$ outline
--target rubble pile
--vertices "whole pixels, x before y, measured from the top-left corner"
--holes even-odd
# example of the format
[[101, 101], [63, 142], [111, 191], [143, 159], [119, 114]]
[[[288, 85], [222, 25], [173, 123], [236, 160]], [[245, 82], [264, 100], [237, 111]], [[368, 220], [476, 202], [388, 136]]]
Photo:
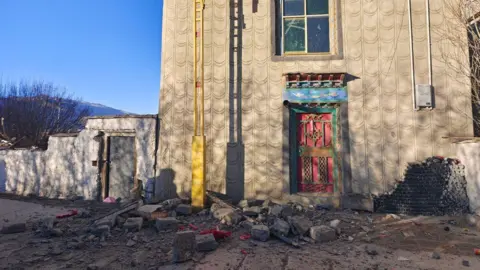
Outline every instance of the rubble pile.
[[466, 190], [466, 184], [464, 166], [457, 160], [440, 157], [427, 158], [423, 163], [414, 163], [409, 165], [406, 171], [404, 181], [398, 184], [391, 194], [383, 195], [375, 198], [375, 211], [412, 215], [459, 215], [469, 212], [469, 202]]

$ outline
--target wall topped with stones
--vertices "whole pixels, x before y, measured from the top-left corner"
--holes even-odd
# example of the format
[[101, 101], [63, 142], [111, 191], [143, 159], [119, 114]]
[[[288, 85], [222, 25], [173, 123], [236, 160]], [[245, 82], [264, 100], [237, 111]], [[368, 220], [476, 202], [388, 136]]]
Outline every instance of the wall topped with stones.
[[[154, 169], [156, 133], [156, 114], [151, 116], [113, 117], [98, 117], [88, 119], [85, 129], [78, 134], [65, 136], [50, 136], [48, 144], [48, 149], [44, 151], [34, 150], [8, 150], [0, 151], [0, 185], [2, 185], [2, 168], [6, 172], [4, 182], [5, 192], [23, 195], [34, 194], [39, 196], [55, 198], [64, 198], [70, 196], [81, 196], [87, 199], [97, 199], [100, 189], [98, 166], [92, 166], [92, 162], [101, 159], [100, 142], [94, 138], [103, 133], [103, 137], [108, 136], [135, 136], [136, 166], [136, 177], [145, 184], [150, 179], [154, 179]], [[3, 161], [5, 167], [1, 167]]]
[[[367, 194], [381, 194], [392, 189], [398, 179], [402, 179], [406, 163], [436, 155], [453, 156], [455, 149], [443, 136], [469, 136], [473, 134], [468, 84], [452, 78], [455, 74], [442, 62], [441, 51], [456, 49], [444, 45], [440, 32], [451, 22], [442, 1], [431, 1], [431, 14], [433, 69], [436, 108], [431, 111], [414, 112], [412, 108], [409, 38], [407, 4], [405, 0], [383, 1], [340, 0], [330, 2], [337, 5], [336, 14], [340, 15], [340, 39], [343, 45], [341, 58], [315, 61], [298, 57], [273, 60], [272, 29], [273, 1], [243, 0], [245, 25], [243, 29], [242, 60], [241, 64], [243, 76], [240, 82], [229, 74], [231, 46], [230, 41], [230, 0], [205, 0], [205, 131], [207, 139], [207, 164], [206, 169], [208, 189], [221, 192], [226, 191], [227, 144], [229, 140], [229, 88], [232, 83], [242, 83], [242, 131], [245, 147], [245, 197], [283, 199], [289, 190], [288, 143], [288, 122], [282, 102], [282, 74], [298, 72], [331, 73], [348, 73], [358, 79], [348, 82], [348, 140], [349, 155], [341, 157], [351, 165], [351, 174], [341, 176], [349, 188], [343, 192]], [[192, 9], [194, 0], [164, 0], [164, 6], [160, 105], [159, 114], [162, 120], [158, 158], [160, 170], [170, 170], [174, 176], [175, 194], [189, 194], [191, 186], [191, 144], [193, 132], [193, 66]], [[427, 38], [424, 0], [412, 0], [413, 27], [416, 74], [417, 83], [428, 83]], [[254, 3], [258, 3], [258, 8], [252, 8]]]

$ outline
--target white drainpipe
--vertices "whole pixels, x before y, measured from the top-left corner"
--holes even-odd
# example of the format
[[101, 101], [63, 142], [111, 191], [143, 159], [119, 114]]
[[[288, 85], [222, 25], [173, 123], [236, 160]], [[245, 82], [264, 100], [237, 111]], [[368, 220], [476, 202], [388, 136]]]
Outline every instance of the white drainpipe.
[[411, 78], [412, 96], [413, 106], [414, 110], [417, 110], [416, 102], [415, 89], [415, 72], [414, 59], [413, 38], [412, 16], [411, 1], [411, 0], [407, 0], [408, 2], [408, 10], [409, 26], [409, 30], [410, 38], [409, 36], [410, 42], [410, 50], [411, 70]]
[[427, 36], [427, 40], [428, 44], [427, 48], [428, 60], [429, 83], [430, 87], [434, 86], [433, 85], [432, 80], [432, 63], [431, 44], [431, 40], [430, 21], [430, 0], [426, 0], [426, 18]]

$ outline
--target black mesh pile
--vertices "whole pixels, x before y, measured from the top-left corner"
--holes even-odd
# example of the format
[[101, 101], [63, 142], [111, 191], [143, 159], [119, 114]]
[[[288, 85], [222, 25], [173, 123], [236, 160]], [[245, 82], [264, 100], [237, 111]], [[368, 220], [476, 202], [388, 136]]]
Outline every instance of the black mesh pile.
[[413, 163], [409, 165], [406, 171], [404, 181], [397, 184], [396, 188], [391, 193], [376, 197], [374, 200], [375, 211], [411, 215], [458, 215], [469, 212], [469, 202], [466, 190], [466, 183], [464, 166], [458, 160], [450, 159], [445, 159], [441, 157], [433, 157], [427, 159], [421, 163]]

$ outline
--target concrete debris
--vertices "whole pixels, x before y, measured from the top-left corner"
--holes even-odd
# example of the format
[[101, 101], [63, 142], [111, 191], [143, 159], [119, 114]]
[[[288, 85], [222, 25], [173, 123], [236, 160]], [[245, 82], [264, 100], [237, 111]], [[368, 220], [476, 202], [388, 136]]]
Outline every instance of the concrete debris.
[[337, 219], [333, 220], [330, 222], [330, 227], [333, 228], [337, 228], [341, 221]]
[[441, 257], [439, 253], [435, 251], [432, 253], [432, 258], [435, 259], [439, 260]]
[[101, 226], [96, 226], [92, 231], [93, 234], [97, 236], [101, 236], [110, 233], [110, 227], [107, 225], [99, 225]]
[[162, 209], [167, 210], [171, 210], [175, 209], [178, 205], [182, 204], [182, 200], [178, 198], [173, 198], [175, 199], [170, 199], [165, 201], [161, 203]]
[[378, 255], [378, 253], [376, 249], [372, 246], [369, 245], [365, 247], [365, 250], [368, 255], [374, 256]]
[[173, 241], [172, 260], [173, 263], [185, 262], [191, 259], [195, 253], [196, 245], [195, 233], [192, 231], [180, 231], [182, 232], [177, 232]]
[[112, 215], [113, 216], [108, 216], [104, 218], [97, 220], [94, 225], [98, 227], [100, 226], [104, 226], [104, 225], [109, 227], [110, 228], [114, 227], [116, 222], [116, 216]]
[[316, 241], [319, 242], [328, 242], [336, 240], [336, 230], [328, 226], [322, 225], [319, 226], [315, 226], [310, 228], [310, 237]]
[[283, 208], [281, 212], [281, 214], [282, 218], [287, 219], [293, 215], [294, 209], [290, 206], [288, 205], [284, 207]]
[[236, 225], [240, 222], [242, 217], [232, 209], [228, 208], [220, 208], [213, 212], [213, 216], [217, 219], [221, 220], [224, 224], [231, 226], [232, 225]]
[[187, 215], [191, 215], [192, 213], [192, 209], [191, 205], [181, 204], [180, 204], [176, 207], [175, 211], [177, 215], [182, 215], [186, 216]]
[[292, 232], [297, 235], [301, 235], [302, 236], [306, 234], [313, 225], [313, 222], [306, 218], [307, 217], [297, 216], [293, 216], [288, 219], [291, 226]]
[[144, 205], [140, 207], [137, 210], [140, 215], [141, 216], [147, 219], [153, 219], [155, 215], [155, 214], [153, 213], [162, 211], [162, 205]]
[[155, 226], [158, 232], [159, 231], [164, 231], [173, 230], [177, 230], [179, 225], [179, 221], [175, 218], [171, 217], [166, 217], [168, 218], [158, 218], [155, 222]]
[[282, 212], [284, 207], [281, 205], [274, 205], [269, 207], [269, 211], [268, 214], [274, 216], [280, 216]]
[[123, 225], [123, 228], [127, 230], [128, 231], [140, 231], [143, 225], [143, 218], [139, 217], [136, 217], [132, 218], [128, 218]]
[[243, 208], [241, 209], [248, 208], [250, 206], [248, 200], [241, 200], [238, 204], [237, 203], [238, 207]]
[[197, 251], [205, 252], [207, 251], [211, 251], [215, 250], [218, 246], [218, 242], [216, 242], [215, 237], [212, 235], [214, 234], [207, 234], [203, 235], [198, 235], [195, 237], [196, 243], [196, 247]]
[[241, 222], [240, 225], [243, 228], [248, 231], [252, 230], [250, 229], [255, 225], [252, 222], [245, 220]]
[[279, 218], [276, 218], [272, 227], [270, 227], [270, 230], [275, 231], [282, 235], [287, 236], [290, 230], [290, 226], [289, 223]]
[[256, 240], [265, 242], [269, 239], [270, 233], [270, 232], [269, 228], [265, 225], [254, 225], [251, 230], [251, 234], [252, 238]]
[[395, 214], [387, 214], [383, 219], [384, 221], [395, 220], [400, 220], [401, 218], [401, 217]]
[[244, 207], [243, 214], [244, 215], [251, 217], [257, 217], [262, 211], [261, 207], [257, 206], [254, 206], [245, 208]]
[[126, 244], [127, 247], [132, 247], [137, 243], [132, 239], [130, 239]]
[[26, 231], [26, 224], [24, 223], [18, 223], [14, 224], [6, 225], [0, 231], [0, 233], [5, 234], [10, 234], [21, 233]]

